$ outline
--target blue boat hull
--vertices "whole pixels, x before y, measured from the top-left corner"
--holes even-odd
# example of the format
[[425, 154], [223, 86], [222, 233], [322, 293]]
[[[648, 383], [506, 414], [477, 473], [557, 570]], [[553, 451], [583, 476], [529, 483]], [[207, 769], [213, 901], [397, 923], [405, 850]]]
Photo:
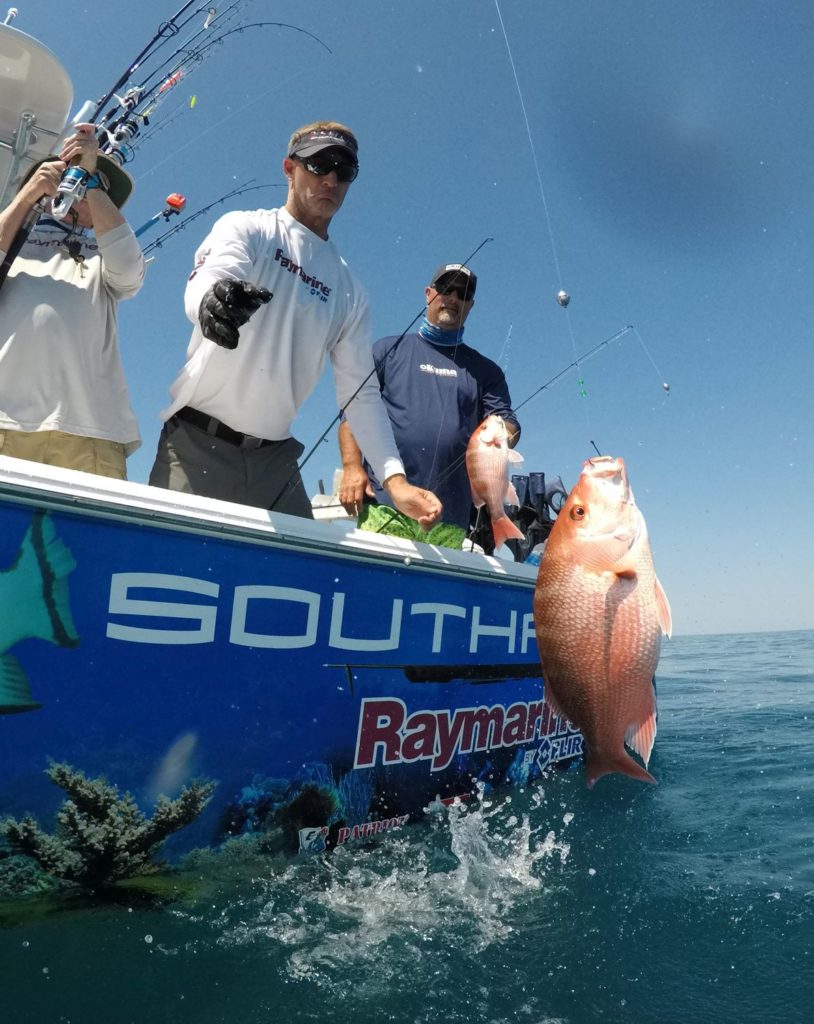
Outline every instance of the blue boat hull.
[[344, 523], [314, 523], [0, 458], [0, 599], [8, 626], [0, 629], [0, 817], [30, 814], [49, 829], [63, 795], [44, 774], [49, 762], [60, 761], [131, 792], [147, 812], [161, 791], [171, 796], [193, 777], [215, 780], [217, 789], [204, 814], [175, 840], [176, 849], [219, 844], [226, 837], [276, 828], [287, 851], [314, 850], [380, 835], [421, 816], [428, 805], [470, 795], [478, 785], [526, 784], [552, 763], [581, 753], [581, 737], [551, 715], [545, 706], [532, 618], [534, 571], [528, 567], [359, 532]]

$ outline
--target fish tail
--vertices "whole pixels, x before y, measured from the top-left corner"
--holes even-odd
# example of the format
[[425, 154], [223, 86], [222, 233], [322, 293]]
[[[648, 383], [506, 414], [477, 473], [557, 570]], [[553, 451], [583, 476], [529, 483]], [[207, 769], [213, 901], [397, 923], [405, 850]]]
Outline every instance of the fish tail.
[[586, 760], [587, 788], [592, 788], [601, 777], [614, 773], [624, 774], [641, 781], [656, 785], [657, 781], [650, 773], [623, 750], [614, 755], [588, 753]]
[[16, 658], [7, 654], [0, 657], [0, 714], [7, 714], [18, 713], [36, 709], [42, 706], [33, 699], [27, 678]]
[[6, 586], [13, 596], [6, 613], [5, 624], [9, 646], [26, 637], [39, 637], [64, 647], [75, 647], [79, 641], [71, 614], [67, 577], [75, 567], [75, 562], [69, 550], [57, 536], [51, 518], [46, 512], [35, 513], [23, 540], [16, 560], [6, 573]]
[[521, 540], [524, 539], [524, 535], [520, 529], [504, 514], [500, 518], [494, 519], [491, 522], [496, 548], [500, 547], [506, 540], [513, 539]]

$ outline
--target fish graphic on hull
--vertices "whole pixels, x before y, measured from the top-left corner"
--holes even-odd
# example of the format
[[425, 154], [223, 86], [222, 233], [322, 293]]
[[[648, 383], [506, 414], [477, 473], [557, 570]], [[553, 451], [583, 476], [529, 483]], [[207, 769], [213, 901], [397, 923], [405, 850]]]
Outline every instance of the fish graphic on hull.
[[80, 641], [72, 619], [67, 578], [76, 566], [73, 556], [62, 540], [57, 537], [52, 520], [46, 512], [36, 512], [13, 563], [0, 573], [0, 714], [12, 714], [38, 709], [41, 705], [33, 699], [27, 678], [17, 658], [7, 652], [23, 639], [40, 638], [62, 647], [75, 648]]

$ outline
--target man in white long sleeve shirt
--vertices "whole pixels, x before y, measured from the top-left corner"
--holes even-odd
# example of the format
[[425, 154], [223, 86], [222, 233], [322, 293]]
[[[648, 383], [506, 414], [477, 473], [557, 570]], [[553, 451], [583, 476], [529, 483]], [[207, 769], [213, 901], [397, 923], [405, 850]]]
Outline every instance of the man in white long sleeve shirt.
[[140, 445], [138, 426], [131, 409], [119, 352], [117, 322], [117, 301], [137, 294], [144, 277], [144, 259], [139, 245], [119, 209], [132, 190], [132, 180], [115, 162], [99, 154], [93, 125], [83, 124], [64, 142], [58, 158], [38, 165], [7, 208], [0, 213], [0, 260], [6, 255], [27, 215], [42, 197], [54, 197], [65, 167], [72, 163], [86, 171], [87, 193], [60, 222], [45, 215], [37, 224], [13, 262], [0, 291], [0, 454], [122, 479], [126, 476], [126, 456]]
[[290, 187], [285, 208], [231, 213], [219, 219], [197, 252], [196, 263], [185, 293], [185, 309], [194, 326], [185, 364], [171, 388], [171, 403], [163, 413], [164, 422], [150, 484], [309, 517], [311, 510], [296, 462], [304, 447], [290, 433], [297, 410], [316, 384], [329, 357], [339, 402], [395, 506], [427, 528], [438, 519], [442, 507], [433, 493], [407, 483], [373, 367], [367, 296], [328, 237], [328, 228], [358, 171], [356, 139], [348, 128], [335, 122], [316, 122], [293, 133], [283, 167]]

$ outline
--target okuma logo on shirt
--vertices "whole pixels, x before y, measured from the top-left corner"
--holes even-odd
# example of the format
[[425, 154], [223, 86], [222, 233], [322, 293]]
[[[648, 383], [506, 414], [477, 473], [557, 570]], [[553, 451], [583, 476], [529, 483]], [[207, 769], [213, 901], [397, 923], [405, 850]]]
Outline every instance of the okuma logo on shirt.
[[432, 364], [428, 363], [421, 363], [419, 366], [420, 371], [433, 374], [438, 376], [451, 377], [457, 377], [457, 370], [453, 368], [436, 367]]

